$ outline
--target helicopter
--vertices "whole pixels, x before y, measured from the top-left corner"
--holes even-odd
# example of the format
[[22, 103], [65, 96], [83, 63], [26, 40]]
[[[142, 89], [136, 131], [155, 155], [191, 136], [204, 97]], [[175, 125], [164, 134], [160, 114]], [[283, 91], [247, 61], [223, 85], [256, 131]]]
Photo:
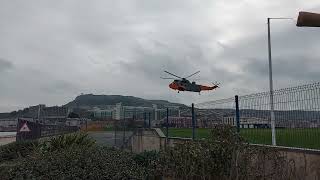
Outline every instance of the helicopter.
[[[185, 77], [181, 77], [167, 71], [163, 71], [166, 73], [172, 76], [177, 77], [175, 78], [160, 77], [163, 79], [174, 79], [174, 81], [173, 82], [169, 84], [169, 88], [173, 89], [174, 90], [178, 90], [178, 94], [181, 90], [182, 91], [199, 92], [199, 96], [201, 91], [208, 91], [213, 90], [217, 88], [219, 88], [219, 84], [215, 83], [213, 83], [213, 86], [208, 86], [196, 84], [195, 82], [191, 82], [187, 79], [199, 73], [201, 71], [198, 71], [190, 75]], [[175, 79], [178, 78], [180, 79]]]

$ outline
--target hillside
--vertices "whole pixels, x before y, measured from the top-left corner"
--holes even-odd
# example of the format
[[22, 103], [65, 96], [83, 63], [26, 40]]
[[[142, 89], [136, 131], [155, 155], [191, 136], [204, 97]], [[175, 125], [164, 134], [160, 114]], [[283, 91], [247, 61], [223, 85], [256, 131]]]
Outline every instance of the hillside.
[[171, 106], [184, 106], [186, 105], [176, 103], [172, 103], [168, 101], [162, 100], [148, 100], [136, 97], [131, 96], [111, 95], [102, 95], [84, 94], [86, 95], [81, 95], [76, 97], [75, 100], [74, 100], [70, 102], [65, 105], [67, 107], [91, 107], [96, 106], [115, 105], [120, 102], [125, 106], [139, 106], [150, 107], [154, 104], [158, 105], [159, 109], [160, 107]]

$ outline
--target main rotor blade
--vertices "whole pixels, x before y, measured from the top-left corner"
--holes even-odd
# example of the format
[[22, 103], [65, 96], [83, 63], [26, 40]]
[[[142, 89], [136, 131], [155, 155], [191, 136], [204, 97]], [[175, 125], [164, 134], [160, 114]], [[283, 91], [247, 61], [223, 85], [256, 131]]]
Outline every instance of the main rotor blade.
[[199, 73], [201, 71], [198, 71], [194, 73], [184, 78], [186, 79], [194, 75]]
[[163, 77], [159, 77], [162, 79], [174, 79], [176, 78], [171, 78]]
[[171, 75], [179, 78], [182, 79], [182, 78], [178, 76], [167, 71], [163, 71]]

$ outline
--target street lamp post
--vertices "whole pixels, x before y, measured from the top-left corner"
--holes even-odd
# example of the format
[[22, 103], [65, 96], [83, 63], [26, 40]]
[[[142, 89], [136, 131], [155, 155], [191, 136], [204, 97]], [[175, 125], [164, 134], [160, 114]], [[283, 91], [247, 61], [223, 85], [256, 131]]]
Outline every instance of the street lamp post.
[[[269, 65], [269, 77], [270, 97], [270, 111], [271, 125], [272, 141], [272, 145], [277, 145], [276, 138], [276, 127], [274, 111], [273, 93], [273, 89], [272, 70], [272, 65], [271, 46], [271, 41], [270, 24], [270, 20], [275, 19], [294, 19], [292, 18], [268, 18], [268, 45]], [[299, 14], [297, 24], [298, 27], [320, 27], [320, 14], [308, 12], [299, 12]]]
[[[268, 47], [269, 67], [269, 77], [270, 97], [270, 113], [271, 119], [272, 139], [272, 145], [276, 145], [276, 140], [275, 123], [274, 104], [273, 84], [272, 73], [272, 62], [271, 43], [270, 23], [271, 21], [269, 20], [276, 19], [280, 20], [283, 19], [290, 19], [292, 20], [294, 18], [267, 18], [268, 28]], [[301, 27], [320, 27], [320, 14], [308, 12], [302, 12], [304, 11], [300, 12], [299, 13], [299, 14], [296, 26]]]
[[275, 19], [293, 19], [291, 18], [267, 18], [268, 28], [268, 49], [269, 67], [269, 79], [270, 97], [270, 113], [271, 121], [272, 139], [272, 145], [276, 145], [276, 139], [275, 122], [274, 105], [273, 85], [272, 68], [272, 60], [271, 45], [271, 41], [270, 24], [270, 20]]

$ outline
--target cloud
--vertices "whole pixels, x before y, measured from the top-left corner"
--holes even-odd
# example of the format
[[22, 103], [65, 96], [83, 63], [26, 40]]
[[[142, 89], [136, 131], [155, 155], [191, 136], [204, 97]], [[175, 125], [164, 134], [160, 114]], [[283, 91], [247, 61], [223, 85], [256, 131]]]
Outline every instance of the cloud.
[[[244, 94], [268, 90], [267, 61], [266, 18], [283, 16], [295, 17], [299, 10], [320, 11], [320, 3], [316, 0], [304, 0], [265, 1], [261, 0], [223, 1], [198, 1], [194, 0], [165, 2], [145, 0], [129, 1], [103, 1], [97, 0], [88, 2], [70, 1], [61, 1], [57, 2], [32, 0], [27, 2], [13, 1], [0, 3], [0, 73], [0, 82], [3, 86], [0, 93], [0, 111], [8, 110], [8, 107], [22, 107], [42, 103], [50, 105], [62, 105], [81, 93], [132, 95], [152, 99], [164, 99], [188, 104], [229, 97], [239, 94]], [[318, 75], [317, 69], [319, 56], [317, 52], [320, 46], [317, 39], [320, 30], [313, 28], [296, 28], [293, 22], [272, 22], [272, 40], [275, 88], [278, 88], [315, 81]], [[200, 74], [194, 77], [198, 83], [209, 84], [215, 81], [221, 82], [221, 88], [213, 92], [198, 94], [185, 92], [178, 94], [168, 88], [169, 81], [160, 79], [160, 76], [166, 76], [162, 70], [167, 70], [181, 76], [186, 76], [198, 70]]]
[[0, 73], [3, 71], [5, 71], [13, 68], [14, 66], [12, 62], [11, 64], [11, 62], [4, 59], [0, 58]]

